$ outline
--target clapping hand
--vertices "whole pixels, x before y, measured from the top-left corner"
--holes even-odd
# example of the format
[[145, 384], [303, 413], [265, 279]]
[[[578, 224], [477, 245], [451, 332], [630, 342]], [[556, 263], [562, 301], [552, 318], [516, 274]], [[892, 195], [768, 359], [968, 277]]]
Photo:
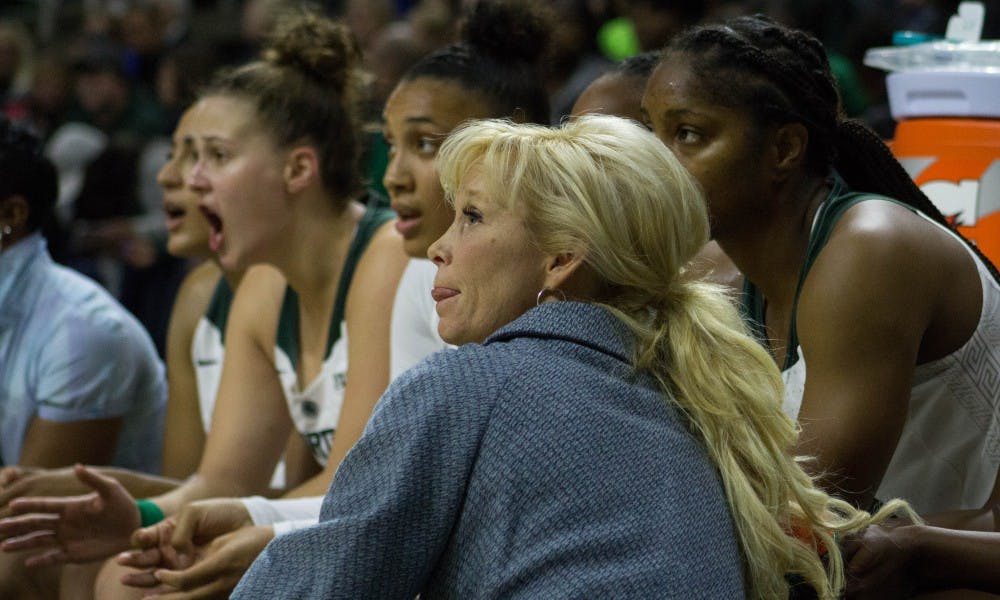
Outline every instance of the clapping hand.
[[22, 497], [11, 501], [8, 508], [16, 516], [0, 519], [0, 549], [7, 552], [20, 551], [33, 551], [24, 562], [28, 566], [39, 567], [67, 563], [82, 563], [103, 559], [129, 547], [130, 534], [140, 525], [140, 515], [134, 500], [121, 484], [112, 478], [103, 476], [80, 465], [75, 465], [74, 472], [79, 481], [94, 491], [82, 495], [66, 497]]
[[179, 513], [157, 525], [136, 531], [131, 541], [137, 549], [119, 554], [119, 564], [145, 570], [124, 575], [121, 583], [137, 587], [152, 587], [164, 585], [178, 591], [154, 596], [166, 600], [189, 600], [225, 595], [234, 588], [241, 576], [274, 535], [272, 527], [253, 527], [247, 509], [237, 500], [221, 500], [217, 499], [191, 503]]

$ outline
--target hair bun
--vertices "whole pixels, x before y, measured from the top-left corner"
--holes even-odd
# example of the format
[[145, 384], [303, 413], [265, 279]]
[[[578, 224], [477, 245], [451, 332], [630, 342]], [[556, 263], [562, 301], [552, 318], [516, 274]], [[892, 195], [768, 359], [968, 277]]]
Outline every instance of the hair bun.
[[305, 14], [284, 19], [278, 25], [263, 53], [263, 59], [272, 64], [297, 70], [307, 77], [339, 89], [344, 89], [353, 70], [360, 66], [361, 54], [357, 43], [348, 27], [311, 14]]
[[470, 13], [463, 28], [462, 37], [463, 41], [474, 49], [502, 63], [517, 61], [536, 63], [544, 50], [549, 38], [549, 29], [544, 19], [525, 2], [480, 0]]

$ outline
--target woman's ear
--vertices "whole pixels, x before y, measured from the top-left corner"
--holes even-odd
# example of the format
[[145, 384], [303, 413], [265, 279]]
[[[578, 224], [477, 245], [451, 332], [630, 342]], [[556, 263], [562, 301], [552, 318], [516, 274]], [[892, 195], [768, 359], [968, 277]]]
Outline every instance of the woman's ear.
[[775, 168], [780, 177], [783, 179], [791, 172], [799, 168], [805, 163], [809, 139], [809, 133], [805, 126], [800, 123], [792, 122], [781, 126], [775, 132], [773, 139], [773, 146], [775, 161]]
[[596, 294], [599, 287], [596, 278], [591, 269], [587, 268], [585, 261], [585, 251], [565, 252], [547, 257], [545, 265], [546, 270], [544, 284], [546, 288], [553, 290], [559, 290], [565, 293], [567, 297], [586, 299], [593, 298]]
[[297, 146], [289, 152], [283, 174], [287, 191], [292, 194], [299, 193], [314, 183], [320, 176], [319, 159], [315, 150], [309, 146]]

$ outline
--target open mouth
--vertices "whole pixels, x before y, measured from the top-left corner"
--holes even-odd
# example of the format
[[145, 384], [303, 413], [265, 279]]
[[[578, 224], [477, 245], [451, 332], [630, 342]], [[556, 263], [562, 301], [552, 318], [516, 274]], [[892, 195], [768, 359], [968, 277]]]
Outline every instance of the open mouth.
[[187, 213], [183, 206], [174, 204], [169, 202], [164, 202], [164, 211], [167, 217], [171, 219], [180, 219]]
[[166, 223], [165, 224], [168, 231], [173, 231], [181, 226], [181, 224], [186, 214], [186, 210], [183, 205], [175, 203], [165, 200], [163, 204], [163, 209], [166, 219]]
[[414, 232], [415, 228], [419, 225], [421, 215], [419, 211], [405, 207], [392, 207], [397, 214], [398, 218], [396, 222], [395, 227], [399, 233], [405, 237]]
[[222, 246], [224, 240], [223, 231], [223, 221], [215, 212], [203, 205], [200, 205], [199, 208], [210, 226], [210, 233], [208, 238], [210, 249], [214, 252], [219, 252]]

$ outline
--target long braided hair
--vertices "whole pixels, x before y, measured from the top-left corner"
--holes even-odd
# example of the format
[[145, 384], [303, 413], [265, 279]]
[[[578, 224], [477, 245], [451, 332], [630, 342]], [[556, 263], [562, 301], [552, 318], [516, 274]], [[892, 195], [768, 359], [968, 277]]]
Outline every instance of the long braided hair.
[[[840, 99], [823, 45], [809, 33], [783, 26], [761, 15], [735, 18], [724, 23], [697, 27], [680, 34], [664, 49], [661, 61], [682, 58], [699, 80], [702, 93], [722, 105], [748, 111], [759, 129], [797, 121], [806, 127], [809, 135], [806, 160], [808, 169], [815, 174], [824, 175], [834, 167], [851, 188], [893, 198], [917, 210], [949, 229], [954, 227], [913, 181], [880, 138], [862, 122], [845, 118], [841, 109]], [[975, 245], [963, 238], [999, 282], [1000, 273]]]

